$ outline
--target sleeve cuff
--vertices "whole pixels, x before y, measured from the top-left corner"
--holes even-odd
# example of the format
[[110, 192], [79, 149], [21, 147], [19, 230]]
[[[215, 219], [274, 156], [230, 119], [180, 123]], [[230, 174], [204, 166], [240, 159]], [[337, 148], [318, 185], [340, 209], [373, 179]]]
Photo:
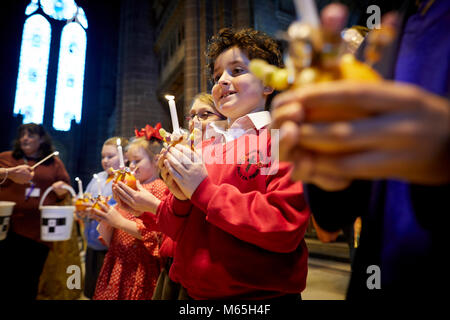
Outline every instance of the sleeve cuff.
[[173, 210], [171, 210], [175, 216], [183, 217], [188, 215], [191, 210], [192, 204], [190, 200], [180, 200], [176, 198], [173, 194], [169, 194], [163, 201], [161, 201], [157, 209], [156, 215], [159, 217], [162, 210], [163, 210], [163, 206], [168, 206]]
[[156, 215], [150, 212], [143, 212], [141, 216], [139, 216], [140, 219], [144, 221], [144, 223], [148, 221], [155, 221], [156, 219]]
[[210, 177], [208, 175], [200, 184], [192, 195], [191, 200], [194, 205], [199, 208], [206, 213], [210, 201], [212, 197], [212, 195], [214, 195], [216, 191], [219, 187], [211, 181]]
[[190, 200], [180, 200], [173, 196], [172, 206], [174, 214], [177, 216], [186, 216], [191, 210], [192, 204]]

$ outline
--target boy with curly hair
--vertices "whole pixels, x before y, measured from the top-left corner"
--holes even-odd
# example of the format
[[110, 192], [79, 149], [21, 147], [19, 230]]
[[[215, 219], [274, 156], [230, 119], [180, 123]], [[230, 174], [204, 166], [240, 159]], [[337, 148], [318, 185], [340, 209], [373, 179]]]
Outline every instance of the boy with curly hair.
[[[301, 183], [293, 183], [290, 179], [292, 168], [288, 163], [277, 163], [276, 169], [271, 162], [262, 163], [258, 157], [262, 148], [272, 149], [269, 129], [270, 115], [265, 109], [268, 99], [273, 93], [273, 89], [265, 86], [248, 70], [250, 59], [259, 58], [277, 65], [281, 65], [281, 55], [276, 42], [264, 33], [251, 29], [238, 30], [224, 29], [211, 39], [208, 50], [209, 69], [214, 83], [212, 94], [217, 110], [227, 117], [228, 127], [224, 131], [214, 126], [214, 122], [209, 125], [216, 138], [203, 141], [201, 151], [194, 151], [180, 144], [170, 148], [159, 160], [161, 174], [171, 193], [161, 201], [154, 199], [153, 204], [148, 206], [148, 212], [156, 213], [160, 229], [178, 243], [169, 276], [172, 280], [181, 284], [192, 299], [279, 299], [291, 301], [299, 300], [301, 291], [305, 288], [307, 271], [307, 252], [304, 237], [310, 213], [305, 202]], [[232, 162], [206, 162], [204, 155], [215, 153], [215, 158], [234, 158]]]

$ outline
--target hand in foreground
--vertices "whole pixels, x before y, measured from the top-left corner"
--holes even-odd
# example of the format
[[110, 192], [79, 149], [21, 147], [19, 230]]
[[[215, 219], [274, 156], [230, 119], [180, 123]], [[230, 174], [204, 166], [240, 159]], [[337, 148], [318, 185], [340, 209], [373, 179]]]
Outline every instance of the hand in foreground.
[[14, 167], [10, 168], [6, 168], [6, 169], [8, 173], [8, 178], [16, 183], [20, 184], [24, 184], [30, 182], [34, 176], [34, 172], [32, 168], [28, 165], [21, 165]]
[[372, 179], [395, 178], [404, 180], [414, 183], [436, 185], [450, 182], [450, 176], [448, 172], [450, 131], [449, 127], [450, 107], [448, 100], [425, 91], [415, 86], [385, 81], [381, 83], [355, 83], [344, 81], [319, 84], [297, 90], [287, 91], [277, 96], [273, 102], [273, 128], [280, 128], [280, 160], [292, 161], [294, 165], [293, 179], [315, 184], [327, 190], [339, 190], [348, 186], [353, 179]]
[[202, 162], [202, 156], [198, 154], [198, 153], [183, 145], [178, 144], [174, 147], [170, 148], [167, 153], [164, 161], [164, 165], [167, 169], [170, 175], [176, 183], [183, 194], [190, 199], [192, 195], [200, 184], [208, 175], [207, 171]]
[[118, 193], [117, 188], [117, 183], [113, 183], [112, 188], [112, 195], [117, 204], [118, 207], [124, 210], [129, 212], [137, 217], [141, 215], [143, 213], [141, 212], [136, 211], [129, 206], [124, 202], [122, 200]]
[[119, 183], [113, 185], [113, 192], [116, 197], [121, 201], [121, 203], [133, 210], [132, 213], [136, 216], [140, 216], [143, 212], [147, 212], [156, 213], [158, 207], [161, 201], [155, 196], [143, 187], [137, 179], [136, 184], [138, 191], [132, 189], [122, 182], [117, 182]]
[[[165, 156], [160, 156], [159, 156], [157, 160], [157, 164], [160, 170], [161, 175], [162, 179], [165, 183], [172, 194], [178, 199], [183, 201], [188, 199], [188, 197], [186, 196], [170, 174], [168, 168], [164, 165], [164, 161], [166, 160]], [[166, 149], [163, 149], [160, 155], [162, 155], [166, 153]]]
[[101, 210], [91, 207], [90, 212], [91, 210], [90, 217], [100, 222], [105, 222], [114, 228], [120, 228], [121, 224], [125, 218], [113, 207], [111, 206], [107, 206], [100, 202], [98, 202], [99, 207], [100, 205]]

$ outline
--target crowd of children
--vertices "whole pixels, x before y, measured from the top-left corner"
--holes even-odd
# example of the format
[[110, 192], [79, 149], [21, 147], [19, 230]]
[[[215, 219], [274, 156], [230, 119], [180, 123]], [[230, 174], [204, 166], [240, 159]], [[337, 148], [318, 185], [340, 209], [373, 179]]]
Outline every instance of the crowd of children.
[[[250, 28], [238, 30], [225, 28], [210, 39], [207, 53], [208, 71], [213, 83], [211, 94], [201, 93], [192, 100], [189, 118], [189, 132], [201, 131], [201, 141], [181, 143], [168, 142], [157, 125], [128, 140], [122, 138], [126, 162], [136, 178], [135, 187], [121, 181], [110, 182], [112, 173], [119, 168], [116, 137], [106, 140], [102, 150], [102, 171], [87, 189], [95, 198], [99, 189], [104, 196], [112, 195], [111, 201], [77, 214], [84, 222], [87, 241], [85, 296], [96, 300], [259, 299], [298, 302], [306, 285], [308, 252], [304, 238], [312, 210], [315, 225], [332, 234], [362, 215], [364, 234], [361, 239], [362, 253], [356, 257], [356, 266], [350, 288], [350, 297], [381, 296], [367, 290], [362, 268], [371, 263], [386, 267], [383, 280], [389, 296], [402, 292], [408, 286], [406, 277], [400, 276], [394, 253], [409, 246], [396, 237], [397, 215], [416, 216], [422, 198], [436, 199], [448, 188], [449, 179], [438, 174], [447, 153], [440, 158], [440, 149], [436, 151], [436, 165], [428, 171], [427, 163], [401, 162], [417, 170], [412, 173], [396, 169], [395, 164], [383, 166], [390, 158], [377, 158], [378, 135], [366, 139], [367, 131], [362, 131], [361, 136], [335, 135], [337, 128], [307, 121], [307, 112], [313, 112], [311, 105], [323, 106], [324, 110], [350, 104], [355, 108], [365, 104], [389, 117], [389, 125], [397, 125], [399, 114], [419, 123], [407, 107], [408, 95], [416, 95], [424, 114], [448, 115], [448, 102], [438, 96], [389, 83], [356, 87], [341, 82], [333, 86], [315, 86], [302, 90], [290, 90], [276, 98], [271, 116], [269, 110], [275, 89], [266, 85], [248, 69], [251, 59], [261, 59], [275, 66], [282, 66], [282, 57], [278, 43], [262, 32]], [[435, 254], [436, 238], [429, 238], [427, 233], [439, 228], [426, 217], [419, 216], [411, 234], [404, 230], [405, 237], [422, 236], [426, 241], [416, 247], [424, 252], [423, 257], [431, 258], [434, 266], [440, 261]], [[384, 218], [391, 224], [383, 226], [391, 231], [377, 234], [376, 217], [382, 216], [380, 209], [391, 213]], [[394, 181], [388, 181], [372, 186], [367, 180], [388, 178], [394, 175], [412, 183], [410, 192], [407, 185]], [[338, 150], [345, 143], [347, 153], [338, 154], [342, 162], [330, 156], [330, 145]], [[347, 159], [348, 153], [373, 148], [373, 154], [360, 154], [358, 158]], [[401, 106], [393, 116], [379, 102]], [[363, 162], [371, 170], [361, 171], [348, 165]], [[392, 142], [408, 151], [406, 137]], [[281, 128], [280, 139], [281, 158], [277, 158], [278, 133], [273, 128]], [[332, 206], [337, 203], [349, 209], [337, 214]], [[413, 262], [414, 255], [402, 250], [405, 261]], [[377, 118], [365, 128], [380, 128]], [[390, 242], [381, 247], [381, 236], [390, 237]], [[380, 195], [388, 198], [397, 193], [400, 198], [381, 201]], [[370, 254], [370, 248], [380, 253], [376, 260]], [[411, 205], [409, 193], [415, 192], [417, 197]], [[360, 128], [356, 122], [348, 122], [356, 131]], [[441, 4], [443, 11], [448, 12], [449, 6]], [[386, 144], [386, 135], [378, 137]], [[430, 285], [420, 284], [424, 291]], [[393, 203], [401, 198], [403, 204]], [[366, 94], [373, 98], [368, 103]]]
[[[281, 55], [276, 42], [261, 32], [249, 29], [236, 32], [230, 29], [223, 29], [212, 41], [209, 47], [212, 74], [215, 84], [212, 90], [213, 103], [199, 108], [195, 100], [191, 109], [192, 121], [190, 128], [195, 126], [193, 122], [198, 121], [206, 138], [194, 150], [181, 143], [163, 150], [155, 163], [161, 171], [161, 176], [169, 189], [163, 199], [141, 188], [135, 190], [120, 182], [112, 188], [120, 202], [147, 219], [154, 218], [160, 231], [174, 243], [169, 274], [171, 281], [180, 284], [190, 299], [300, 299], [300, 292], [305, 288], [307, 271], [307, 249], [303, 238], [309, 218], [309, 211], [303, 196], [301, 183], [290, 182], [291, 166], [287, 163], [278, 163], [275, 171], [266, 170], [273, 164], [264, 159], [253, 163], [252, 157], [267, 153], [271, 145], [269, 130], [270, 114], [265, 110], [267, 98], [273, 93], [273, 89], [265, 86], [247, 69], [251, 58], [262, 58], [280, 65]], [[215, 163], [203, 164], [199, 150], [203, 153], [210, 153], [212, 147], [219, 156], [236, 156], [244, 158], [225, 164]], [[209, 120], [216, 120], [207, 127], [200, 124]], [[249, 139], [261, 141], [255, 144], [248, 143]], [[266, 167], [260, 166], [263, 160]]]

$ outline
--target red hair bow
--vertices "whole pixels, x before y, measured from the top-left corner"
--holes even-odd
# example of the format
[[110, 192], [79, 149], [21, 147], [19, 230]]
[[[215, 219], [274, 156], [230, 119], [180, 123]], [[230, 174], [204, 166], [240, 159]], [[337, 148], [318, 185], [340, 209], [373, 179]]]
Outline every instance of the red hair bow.
[[152, 137], [162, 141], [163, 139], [161, 136], [159, 132], [159, 129], [161, 129], [161, 123], [157, 123], [155, 127], [154, 128], [151, 126], [147, 124], [146, 126], [139, 131], [135, 128], [135, 136], [138, 137], [144, 137], [149, 141]]

